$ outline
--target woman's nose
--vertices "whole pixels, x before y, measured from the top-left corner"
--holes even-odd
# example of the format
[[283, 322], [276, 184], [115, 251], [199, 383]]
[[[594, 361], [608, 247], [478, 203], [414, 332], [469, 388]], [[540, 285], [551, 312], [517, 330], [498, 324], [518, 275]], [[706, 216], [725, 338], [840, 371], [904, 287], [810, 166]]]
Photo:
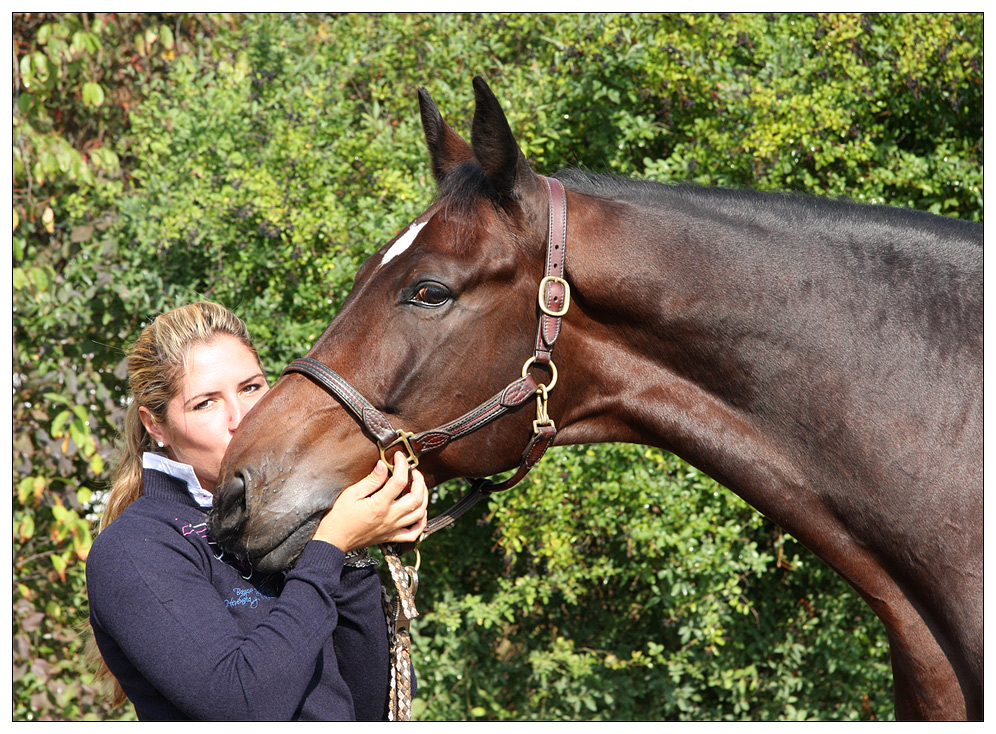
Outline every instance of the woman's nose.
[[229, 431], [234, 432], [238, 427], [246, 412], [242, 405], [236, 400], [232, 405], [229, 412]]

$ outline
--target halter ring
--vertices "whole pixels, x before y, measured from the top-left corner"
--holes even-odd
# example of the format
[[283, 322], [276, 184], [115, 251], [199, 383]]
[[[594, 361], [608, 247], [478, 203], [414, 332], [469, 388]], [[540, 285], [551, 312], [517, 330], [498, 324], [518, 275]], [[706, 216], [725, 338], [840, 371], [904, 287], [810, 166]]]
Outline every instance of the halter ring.
[[[556, 385], [558, 377], [557, 369], [553, 361], [550, 361], [546, 363], [552, 371], [552, 381], [547, 385], [543, 386], [548, 391], [552, 390], [555, 385]], [[529, 368], [536, 361], [536, 357], [534, 356], [528, 358], [524, 364], [522, 370], [522, 377], [526, 376]]]

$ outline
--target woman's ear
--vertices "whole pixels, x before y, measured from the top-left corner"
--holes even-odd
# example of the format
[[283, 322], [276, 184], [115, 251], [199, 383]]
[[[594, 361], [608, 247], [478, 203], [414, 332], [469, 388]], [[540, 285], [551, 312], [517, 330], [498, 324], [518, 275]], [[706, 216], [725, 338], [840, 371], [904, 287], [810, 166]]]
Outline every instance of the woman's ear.
[[154, 440], [162, 446], [166, 444], [166, 437], [148, 408], [144, 406], [139, 406], [139, 416], [145, 429]]

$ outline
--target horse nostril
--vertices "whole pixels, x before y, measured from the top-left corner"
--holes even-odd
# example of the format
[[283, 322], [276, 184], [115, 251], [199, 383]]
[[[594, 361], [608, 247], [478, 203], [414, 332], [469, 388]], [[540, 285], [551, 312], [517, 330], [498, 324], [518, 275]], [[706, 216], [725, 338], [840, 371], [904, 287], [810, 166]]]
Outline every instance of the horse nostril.
[[238, 539], [247, 518], [246, 501], [249, 485], [249, 473], [239, 470], [216, 488], [212, 510], [210, 514], [209, 523], [211, 535], [223, 548], [229, 546]]

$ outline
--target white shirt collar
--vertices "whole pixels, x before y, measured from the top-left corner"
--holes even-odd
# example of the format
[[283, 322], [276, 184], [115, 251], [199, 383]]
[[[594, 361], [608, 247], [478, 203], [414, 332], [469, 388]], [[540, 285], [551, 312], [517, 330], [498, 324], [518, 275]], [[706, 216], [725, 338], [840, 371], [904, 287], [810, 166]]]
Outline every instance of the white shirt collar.
[[211, 509], [213, 501], [213, 495], [202, 487], [191, 466], [173, 460], [161, 454], [146, 451], [143, 455], [143, 469], [150, 469], [159, 471], [185, 482], [190, 495], [202, 509]]

